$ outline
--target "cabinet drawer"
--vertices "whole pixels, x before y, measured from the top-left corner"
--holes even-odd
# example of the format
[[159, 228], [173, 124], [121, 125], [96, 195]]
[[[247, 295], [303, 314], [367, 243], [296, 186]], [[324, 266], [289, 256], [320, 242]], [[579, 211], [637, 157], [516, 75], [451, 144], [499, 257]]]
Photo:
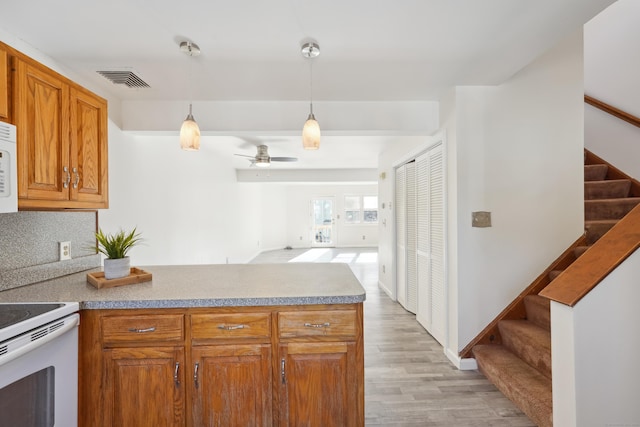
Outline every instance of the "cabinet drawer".
[[102, 318], [102, 330], [103, 342], [105, 345], [112, 344], [123, 344], [139, 342], [181, 342], [184, 337], [184, 316], [181, 314], [173, 315], [143, 315], [121, 316], [108, 316]]
[[271, 317], [270, 313], [226, 313], [224, 314], [195, 314], [191, 315], [191, 334], [192, 340], [222, 339], [233, 338], [269, 338], [271, 335]]
[[278, 322], [279, 336], [282, 338], [292, 338], [305, 336], [340, 337], [355, 337], [357, 333], [357, 318], [355, 310], [329, 310], [327, 311], [311, 311], [289, 312], [280, 312], [278, 316]]

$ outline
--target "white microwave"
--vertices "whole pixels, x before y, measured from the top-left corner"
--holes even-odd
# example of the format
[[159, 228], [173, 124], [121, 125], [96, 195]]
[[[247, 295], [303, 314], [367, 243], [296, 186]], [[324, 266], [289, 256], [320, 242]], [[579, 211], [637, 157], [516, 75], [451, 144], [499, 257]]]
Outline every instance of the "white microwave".
[[17, 212], [18, 208], [17, 188], [16, 129], [14, 125], [2, 122], [0, 122], [0, 213]]

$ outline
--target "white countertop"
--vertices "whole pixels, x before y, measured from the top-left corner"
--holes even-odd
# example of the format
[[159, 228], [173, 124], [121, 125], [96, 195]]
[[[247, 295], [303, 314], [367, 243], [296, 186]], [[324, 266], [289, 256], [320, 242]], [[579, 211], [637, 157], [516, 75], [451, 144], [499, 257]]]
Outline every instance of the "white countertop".
[[86, 281], [87, 273], [100, 270], [95, 269], [5, 291], [0, 292], [0, 302], [78, 302], [81, 309], [205, 307], [325, 304], [347, 304], [363, 302], [366, 297], [365, 291], [347, 264], [331, 263], [288, 263], [284, 264], [243, 264], [164, 266], [138, 267], [152, 274], [152, 281], [109, 288], [97, 289]]

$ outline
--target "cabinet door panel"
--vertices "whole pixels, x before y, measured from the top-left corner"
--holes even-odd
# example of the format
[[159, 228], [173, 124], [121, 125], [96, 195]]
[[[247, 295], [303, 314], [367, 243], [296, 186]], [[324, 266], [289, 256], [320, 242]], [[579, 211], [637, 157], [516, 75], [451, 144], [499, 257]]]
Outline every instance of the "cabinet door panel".
[[21, 198], [52, 200], [68, 200], [67, 173], [62, 169], [69, 166], [69, 119], [68, 115], [69, 87], [63, 81], [38, 69], [20, 60], [16, 60], [17, 75], [15, 88], [17, 101], [15, 118], [18, 140], [18, 160], [19, 164], [18, 193]]
[[7, 51], [0, 46], [0, 120], [4, 121], [9, 119], [9, 84], [8, 61], [8, 56]]
[[[272, 425], [271, 396], [271, 353], [270, 344], [248, 344], [242, 345], [198, 346], [192, 348], [192, 358], [194, 373], [194, 403], [193, 407], [194, 419], [193, 426], [225, 427], [230, 426], [268, 426]], [[195, 367], [198, 363], [197, 374], [197, 382]]]
[[105, 101], [76, 88], [71, 88], [71, 108], [70, 112], [71, 128], [71, 171], [72, 175], [70, 199], [82, 202], [99, 203], [105, 203], [108, 195], [107, 182], [107, 106]]
[[105, 351], [105, 376], [104, 425], [116, 427], [127, 426], [181, 427], [185, 426], [184, 368], [184, 348], [123, 348]]
[[281, 426], [336, 427], [357, 426], [357, 391], [355, 343], [349, 342], [328, 342], [326, 343], [293, 343], [281, 345], [280, 352], [282, 373], [281, 378], [280, 420]]

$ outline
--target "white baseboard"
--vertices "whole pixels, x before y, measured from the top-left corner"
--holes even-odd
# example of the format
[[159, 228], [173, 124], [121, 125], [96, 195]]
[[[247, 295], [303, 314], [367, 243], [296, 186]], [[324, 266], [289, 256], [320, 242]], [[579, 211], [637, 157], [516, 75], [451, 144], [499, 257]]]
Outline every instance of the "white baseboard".
[[457, 353], [454, 352], [449, 349], [445, 349], [445, 354], [450, 361], [460, 370], [477, 370], [477, 361], [473, 358], [467, 358], [463, 359], [459, 357]]
[[378, 283], [379, 288], [380, 288], [388, 295], [391, 300], [396, 301], [396, 299], [394, 295], [392, 293], [384, 284], [384, 283], [379, 280]]

